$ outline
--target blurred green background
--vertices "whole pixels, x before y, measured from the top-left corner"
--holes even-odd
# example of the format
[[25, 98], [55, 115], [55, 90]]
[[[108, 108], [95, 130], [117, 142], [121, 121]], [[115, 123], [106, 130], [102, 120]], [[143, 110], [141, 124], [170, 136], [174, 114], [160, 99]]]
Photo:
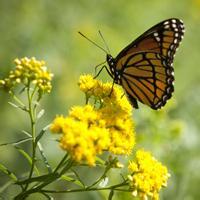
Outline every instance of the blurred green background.
[[[200, 136], [199, 132], [200, 124], [200, 18], [200, 0], [165, 1], [155, 0], [150, 1], [128, 0], [109, 1], [103, 0], [81, 0], [77, 1], [63, 0], [54, 1], [46, 0], [0, 0], [0, 78], [5, 77], [13, 66], [13, 60], [17, 57], [35, 57], [46, 61], [48, 66], [54, 74], [52, 93], [44, 97], [42, 104], [46, 112], [38, 126], [43, 127], [50, 122], [56, 114], [67, 114], [68, 109], [73, 105], [84, 105], [84, 95], [78, 90], [77, 82], [80, 74], [94, 72], [94, 66], [105, 60], [105, 53], [91, 44], [76, 32], [80, 31], [103, 46], [103, 42], [98, 34], [98, 29], [102, 32], [114, 57], [118, 54], [118, 52], [143, 32], [155, 24], [167, 18], [176, 17], [184, 21], [186, 28], [185, 37], [176, 56], [174, 64], [176, 80], [174, 98], [160, 111], [154, 111], [147, 107], [140, 104], [140, 109], [134, 111], [133, 116], [135, 121], [137, 136], [137, 145], [151, 151], [164, 164], [169, 168], [171, 175], [168, 186], [161, 194], [161, 199], [183, 200], [200, 200]], [[9, 96], [1, 91], [0, 98], [0, 143], [14, 141], [24, 137], [20, 130], [29, 130], [29, 123], [26, 115], [8, 104]], [[29, 166], [26, 160], [11, 146], [0, 146], [0, 162], [18, 174], [23, 174]], [[53, 167], [59, 161], [63, 153], [52, 139], [52, 135], [48, 134], [41, 140], [50, 163]], [[51, 195], [57, 199], [106, 199], [108, 192], [91, 192], [66, 195]], [[84, 176], [86, 180], [92, 180], [96, 174], [97, 170], [84, 168], [80, 171]], [[13, 186], [1, 193], [0, 199], [10, 199], [15, 193], [17, 188]], [[113, 200], [134, 199], [130, 194], [116, 193]], [[9, 179], [0, 172], [0, 191], [4, 190], [3, 186]], [[99, 78], [112, 81], [104, 71]], [[119, 171], [113, 171], [114, 180], [120, 177]], [[29, 151], [31, 143], [27, 143], [21, 146]], [[54, 186], [62, 189], [66, 188], [66, 183]], [[37, 199], [44, 199], [44, 196], [37, 196]], [[35, 197], [28, 198], [35, 199]]]

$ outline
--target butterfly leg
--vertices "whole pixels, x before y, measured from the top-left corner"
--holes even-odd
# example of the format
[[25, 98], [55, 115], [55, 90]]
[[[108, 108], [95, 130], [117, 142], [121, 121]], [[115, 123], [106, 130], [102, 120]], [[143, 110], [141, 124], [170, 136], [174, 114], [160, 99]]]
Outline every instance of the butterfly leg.
[[111, 90], [109, 96], [110, 97], [111, 97], [111, 93], [112, 94], [115, 82], [113, 79]]
[[[105, 64], [93, 78], [96, 79], [102, 71], [105, 67], [106, 68]], [[97, 65], [97, 67], [98, 67], [98, 66]], [[96, 71], [96, 68], [95, 69]]]
[[121, 96], [122, 99], [125, 95], [125, 94], [124, 92]]
[[102, 66], [102, 67], [97, 74], [98, 75], [96, 75], [92, 78], [96, 79], [102, 71], [104, 68], [105, 68], [109, 75], [112, 77], [112, 75], [108, 69], [106, 65]]
[[105, 63], [106, 61], [103, 62], [95, 66], [95, 75], [96, 77], [97, 68]]

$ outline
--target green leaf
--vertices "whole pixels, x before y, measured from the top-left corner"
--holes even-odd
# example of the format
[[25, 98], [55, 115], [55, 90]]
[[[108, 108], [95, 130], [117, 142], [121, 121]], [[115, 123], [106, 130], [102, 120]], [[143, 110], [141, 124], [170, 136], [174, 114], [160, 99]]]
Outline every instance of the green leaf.
[[21, 94], [25, 91], [27, 87], [26, 86], [22, 88], [19, 92], [19, 94]]
[[84, 187], [85, 187], [82, 182], [73, 178], [66, 175], [62, 175], [61, 178], [63, 180], [70, 182], [72, 182], [79, 186]]
[[[32, 165], [32, 159], [29, 155], [29, 154], [24, 151], [24, 150], [19, 147], [15, 146], [16, 149], [26, 158], [30, 165]], [[34, 166], [34, 170], [38, 176], [40, 174], [39, 171], [36, 166]]]
[[37, 115], [37, 119], [39, 119], [44, 115], [45, 111], [43, 108]]
[[17, 108], [24, 111], [27, 111], [26, 107], [24, 105], [23, 107], [19, 105], [17, 105], [11, 102], [8, 102], [8, 105], [9, 103], [12, 107]]
[[[2, 194], [8, 187], [13, 184], [13, 180], [10, 180], [3, 185], [2, 185], [2, 187], [0, 187], [0, 194]], [[1, 196], [0, 196], [1, 197]], [[1, 199], [1, 198], [0, 199]]]
[[32, 138], [28, 137], [26, 138], [24, 138], [17, 141], [5, 143], [0, 144], [0, 146], [13, 145], [17, 145], [25, 142], [28, 141], [32, 140]]
[[109, 194], [108, 200], [112, 200], [112, 199], [114, 195], [114, 190], [111, 190]]
[[43, 128], [37, 136], [35, 142], [36, 145], [37, 143], [41, 138], [46, 131], [49, 127], [51, 125], [47, 125], [47, 126]]
[[23, 133], [31, 138], [32, 138], [31, 134], [24, 130], [22, 130], [22, 134]]
[[60, 176], [59, 175], [58, 173], [54, 173], [50, 174], [47, 174], [40, 176], [29, 178], [21, 181], [17, 181], [16, 184], [21, 185], [25, 184], [29, 184], [33, 182], [46, 182], [48, 179], [48, 181], [56, 179]]
[[11, 102], [8, 102], [8, 104], [9, 104], [15, 108], [19, 108], [19, 106]]
[[78, 174], [75, 170], [71, 169], [72, 172], [74, 173], [78, 180], [76, 181], [79, 181], [84, 188], [85, 186], [84, 182], [83, 182]]
[[96, 162], [97, 160], [100, 164], [105, 165], [105, 161], [102, 159], [98, 157], [96, 157]]
[[9, 176], [12, 180], [16, 182], [17, 180], [17, 179], [16, 175], [12, 172], [6, 167], [2, 164], [0, 164], [0, 171], [1, 171], [5, 174]]
[[103, 188], [104, 187], [108, 184], [109, 180], [109, 179], [110, 178], [106, 177], [102, 179], [99, 184], [99, 187]]
[[38, 148], [42, 157], [42, 161], [43, 160], [46, 167], [47, 168], [49, 173], [52, 173], [52, 169], [49, 163], [48, 162], [48, 161], [44, 152], [42, 146], [40, 142], [38, 142]]
[[40, 193], [43, 194], [46, 198], [50, 200], [54, 200], [54, 198], [48, 194], [47, 194], [43, 192]]

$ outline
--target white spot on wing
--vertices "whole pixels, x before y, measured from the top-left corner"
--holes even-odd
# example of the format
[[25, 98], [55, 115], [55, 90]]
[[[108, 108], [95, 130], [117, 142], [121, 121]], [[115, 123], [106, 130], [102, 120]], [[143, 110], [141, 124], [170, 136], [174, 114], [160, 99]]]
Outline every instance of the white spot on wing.
[[172, 27], [175, 28], [177, 27], [176, 24], [172, 24]]
[[172, 23], [176, 23], [176, 20], [174, 19], [173, 18]]
[[156, 39], [159, 43], [160, 39], [159, 36], [158, 38], [157, 36]]
[[167, 29], [171, 26], [168, 25], [165, 25], [164, 28]]
[[158, 35], [157, 31], [156, 33], [155, 31], [154, 36], [157, 37]]

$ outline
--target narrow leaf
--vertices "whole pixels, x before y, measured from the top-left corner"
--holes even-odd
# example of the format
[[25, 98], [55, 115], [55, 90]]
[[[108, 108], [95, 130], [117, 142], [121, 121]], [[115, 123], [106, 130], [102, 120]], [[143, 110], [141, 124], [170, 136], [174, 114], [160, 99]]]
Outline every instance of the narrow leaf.
[[41, 138], [46, 131], [49, 127], [51, 125], [47, 125], [47, 126], [43, 128], [37, 136], [35, 141], [36, 143], [37, 145], [37, 143]]
[[54, 198], [48, 194], [47, 194], [43, 192], [39, 192], [42, 194], [49, 200], [54, 200]]
[[31, 134], [24, 130], [22, 130], [22, 134], [23, 133], [31, 138], [32, 138]]
[[17, 181], [16, 184], [20, 185], [33, 183], [34, 182], [46, 182], [48, 180], [52, 180], [57, 179], [59, 175], [56, 173], [57, 174], [53, 173], [51, 174], [46, 174], [41, 176], [29, 178], [21, 181]]
[[108, 200], [112, 200], [112, 199], [114, 195], [114, 190], [111, 190], [109, 194]]
[[9, 103], [12, 107], [22, 109], [20, 110], [27, 111], [27, 108], [24, 106], [17, 105], [11, 102], [8, 102], [8, 105]]
[[98, 157], [96, 157], [96, 161], [100, 164], [105, 165], [105, 161], [102, 159]]
[[25, 91], [27, 87], [26, 86], [22, 88], [19, 92], [19, 94], [21, 94]]
[[66, 175], [62, 175], [61, 178], [63, 180], [70, 182], [72, 182], [79, 186], [84, 187], [85, 187], [82, 183], [82, 182], [73, 178]]
[[17, 179], [16, 175], [12, 172], [6, 167], [2, 164], [0, 164], [0, 171], [1, 171], [5, 174], [9, 176], [10, 178], [16, 182], [17, 180]]
[[80, 183], [81, 183], [84, 188], [85, 186], [84, 182], [83, 182], [78, 174], [75, 170], [71, 169], [72, 172], [73, 170], [73, 172], [77, 178]]
[[[16, 149], [26, 158], [30, 165], [32, 165], [32, 159], [29, 155], [29, 154], [24, 151], [24, 150], [19, 147], [15, 146]], [[37, 175], [39, 175], [39, 171], [35, 165], [34, 170], [35, 171]]]
[[36, 138], [35, 143], [36, 146], [38, 142], [39, 141], [46, 131], [47, 130], [43, 130], [43, 128]]
[[38, 142], [38, 146], [40, 153], [42, 157], [42, 159], [49, 173], [52, 173], [52, 169], [49, 163], [48, 162], [48, 161], [44, 152], [42, 146], [40, 142]]
[[11, 102], [8, 102], [8, 104], [9, 104], [15, 108], [19, 108], [19, 106]]
[[17, 145], [25, 142], [28, 141], [32, 140], [32, 138], [28, 137], [26, 138], [24, 138], [17, 141], [5, 143], [0, 144], [0, 146], [13, 145]]
[[[0, 194], [3, 193], [8, 187], [13, 184], [13, 180], [9, 180], [7, 183], [4, 184], [2, 187], [0, 187]], [[0, 196], [1, 197], [1, 196]], [[1, 198], [0, 198], [1, 199]]]
[[43, 108], [37, 115], [37, 119], [39, 119], [44, 115], [45, 111]]
[[108, 184], [109, 180], [108, 176], [107, 178], [106, 176], [99, 184], [99, 186], [103, 188], [104, 187]]

